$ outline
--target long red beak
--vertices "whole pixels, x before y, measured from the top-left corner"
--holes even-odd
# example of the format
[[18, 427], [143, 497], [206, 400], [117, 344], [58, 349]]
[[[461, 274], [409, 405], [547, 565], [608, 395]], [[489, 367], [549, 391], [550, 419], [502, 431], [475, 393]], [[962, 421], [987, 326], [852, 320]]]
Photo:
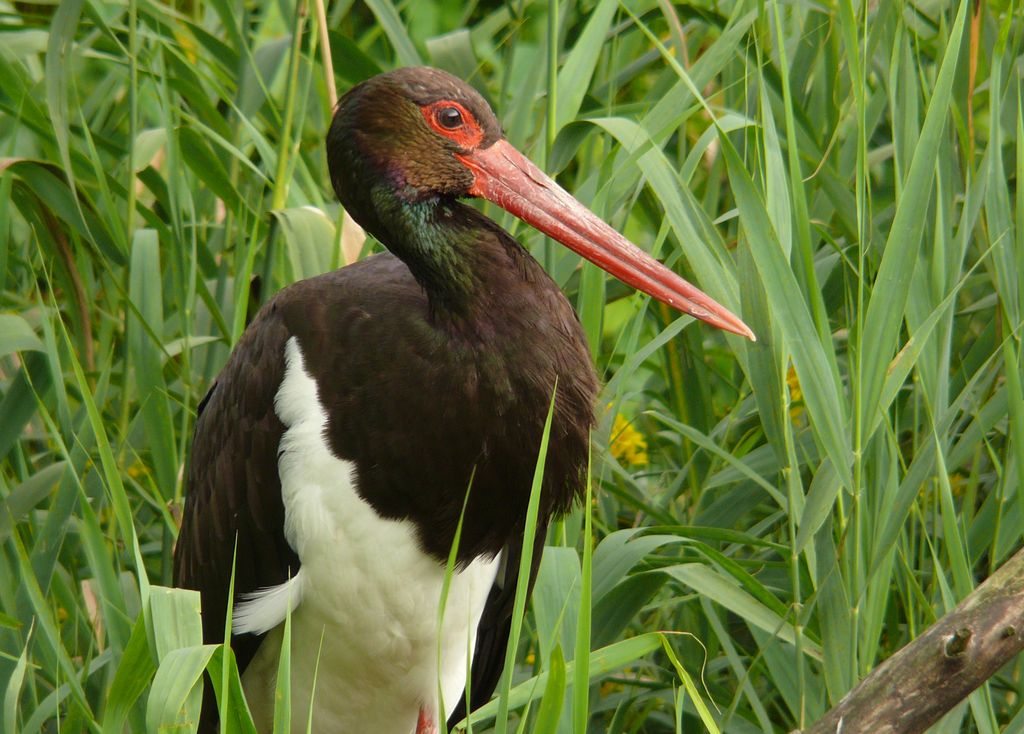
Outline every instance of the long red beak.
[[617, 232], [562, 188], [503, 138], [489, 147], [456, 156], [474, 173], [475, 181], [468, 193], [487, 199], [560, 242], [624, 282], [679, 310], [719, 328], [755, 340], [755, 335], [745, 323], [723, 306], [667, 268]]

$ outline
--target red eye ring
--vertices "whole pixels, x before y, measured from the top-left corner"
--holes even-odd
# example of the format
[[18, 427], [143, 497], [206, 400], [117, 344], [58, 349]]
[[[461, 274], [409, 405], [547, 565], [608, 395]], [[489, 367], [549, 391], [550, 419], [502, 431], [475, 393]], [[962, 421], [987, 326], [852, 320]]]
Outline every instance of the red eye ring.
[[473, 150], [481, 144], [484, 138], [484, 132], [474, 115], [462, 104], [453, 100], [440, 100], [420, 107], [421, 112], [425, 120], [432, 130], [442, 136], [452, 141], [462, 149], [466, 151]]

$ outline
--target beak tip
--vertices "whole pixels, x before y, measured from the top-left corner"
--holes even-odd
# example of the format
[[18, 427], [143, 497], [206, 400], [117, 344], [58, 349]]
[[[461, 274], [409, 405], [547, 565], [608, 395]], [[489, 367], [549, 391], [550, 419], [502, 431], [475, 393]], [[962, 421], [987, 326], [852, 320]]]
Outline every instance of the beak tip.
[[745, 338], [752, 342], [756, 343], [758, 340], [755, 334], [743, 321], [736, 319], [735, 323], [732, 323], [717, 325], [724, 330]]
[[[719, 329], [744, 337], [752, 342], [757, 342], [757, 338], [753, 331], [743, 320], [721, 305], [710, 301], [710, 303], [702, 303], [694, 308], [691, 303], [689, 308], [682, 309], [687, 313]], [[708, 298], [702, 294], [703, 298]]]

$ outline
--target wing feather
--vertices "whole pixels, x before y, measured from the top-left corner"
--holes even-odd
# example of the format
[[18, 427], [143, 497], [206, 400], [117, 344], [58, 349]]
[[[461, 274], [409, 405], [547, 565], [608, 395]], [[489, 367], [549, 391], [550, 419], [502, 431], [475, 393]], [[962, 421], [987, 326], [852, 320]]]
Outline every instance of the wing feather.
[[[236, 597], [281, 584], [299, 571], [299, 559], [283, 535], [284, 513], [277, 467], [277, 447], [284, 430], [274, 411], [274, 393], [283, 373], [283, 355], [287, 332], [272, 308], [259, 314], [253, 327], [246, 331], [220, 375], [199, 406], [188, 473], [188, 490], [174, 560], [174, 584], [201, 592], [204, 643], [222, 643], [229, 600], [227, 596], [237, 544], [237, 563], [234, 569]], [[264, 635], [246, 634], [232, 636], [232, 644], [240, 670], [244, 670], [255, 654]], [[216, 732], [216, 706], [208, 684], [204, 698], [200, 732]]]

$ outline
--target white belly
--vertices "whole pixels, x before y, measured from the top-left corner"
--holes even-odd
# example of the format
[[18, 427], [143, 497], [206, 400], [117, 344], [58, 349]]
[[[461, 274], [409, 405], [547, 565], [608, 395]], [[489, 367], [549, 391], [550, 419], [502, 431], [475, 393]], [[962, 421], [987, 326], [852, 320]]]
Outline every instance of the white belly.
[[443, 621], [439, 624], [439, 606], [446, 569], [420, 550], [412, 522], [382, 519], [359, 496], [353, 484], [354, 465], [333, 456], [324, 439], [326, 414], [318, 400], [315, 381], [306, 373], [297, 339], [291, 338], [286, 351], [287, 369], [274, 406], [285, 428], [279, 465], [286, 519], [285, 536], [300, 557], [301, 571], [291, 582], [235, 606], [235, 631], [270, 631], [243, 676], [243, 686], [259, 732], [272, 730], [274, 695], [284, 616], [291, 605], [291, 689], [292, 731], [303, 732], [311, 710], [314, 732], [405, 734], [414, 732], [421, 707], [437, 718], [455, 707], [462, 694], [478, 623], [498, 566], [498, 559], [479, 558], [451, 578]]

